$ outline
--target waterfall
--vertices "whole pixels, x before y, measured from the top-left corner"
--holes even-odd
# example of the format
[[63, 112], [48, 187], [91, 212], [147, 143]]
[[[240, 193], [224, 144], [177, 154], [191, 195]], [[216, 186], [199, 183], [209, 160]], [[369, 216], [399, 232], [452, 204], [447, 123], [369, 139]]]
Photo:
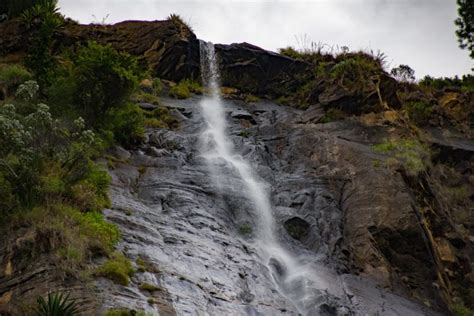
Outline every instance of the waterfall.
[[203, 98], [200, 103], [201, 110], [207, 127], [201, 134], [203, 145], [202, 154], [209, 165], [213, 181], [219, 184], [225, 182], [223, 174], [216, 171], [224, 166], [233, 170], [238, 176], [242, 182], [243, 188], [242, 194], [252, 205], [255, 218], [255, 236], [254, 245], [258, 252], [263, 264], [267, 266], [280, 293], [291, 301], [302, 314], [310, 313], [312, 303], [317, 296], [326, 291], [328, 285], [316, 274], [315, 267], [300, 260], [292, 253], [283, 247], [278, 240], [275, 220], [270, 200], [268, 186], [256, 173], [250, 164], [240, 155], [234, 151], [233, 143], [226, 133], [226, 119], [224, 105], [220, 95], [219, 73], [214, 44], [201, 42], [201, 69], [203, 81], [209, 90], [209, 95]]

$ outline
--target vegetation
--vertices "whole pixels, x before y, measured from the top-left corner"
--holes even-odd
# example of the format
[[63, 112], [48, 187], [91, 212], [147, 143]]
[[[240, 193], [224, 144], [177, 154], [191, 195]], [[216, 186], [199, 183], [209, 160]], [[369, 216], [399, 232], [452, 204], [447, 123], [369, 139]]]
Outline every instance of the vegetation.
[[152, 316], [152, 314], [144, 312], [145, 311], [139, 311], [137, 312], [136, 310], [125, 308], [121, 308], [117, 309], [112, 309], [108, 310], [105, 316]]
[[406, 102], [403, 106], [403, 108], [406, 112], [409, 118], [414, 124], [419, 125], [425, 125], [430, 118], [433, 111], [433, 106], [427, 102], [419, 101], [412, 101]]
[[471, 316], [473, 315], [473, 311], [468, 308], [462, 303], [454, 303], [452, 307], [453, 309], [454, 315], [459, 316]]
[[405, 82], [414, 81], [415, 79], [415, 72], [412, 68], [407, 65], [399, 65], [399, 66], [392, 69], [391, 71], [391, 75], [392, 75], [397, 79], [400, 81]]
[[51, 52], [53, 36], [58, 29], [63, 26], [64, 21], [64, 17], [59, 13], [57, 5], [57, 0], [44, 0], [38, 2], [33, 6], [24, 11], [22, 15], [25, 24], [29, 27], [34, 30], [33, 42], [28, 56], [26, 60], [26, 64], [33, 74], [35, 79], [43, 89], [48, 85], [54, 70], [55, 62], [54, 58]]
[[194, 81], [188, 80], [190, 79], [185, 79], [170, 88], [169, 95], [172, 97], [179, 99], [186, 99], [190, 97], [191, 97], [191, 93], [199, 94], [203, 94], [203, 89], [201, 85], [198, 83]]
[[252, 234], [252, 226], [250, 224], [246, 223], [241, 225], [240, 225], [238, 230], [240, 234], [244, 236], [248, 236]]
[[135, 271], [132, 266], [131, 261], [127, 258], [121, 253], [116, 252], [112, 254], [111, 258], [100, 267], [97, 270], [95, 274], [99, 276], [107, 278], [118, 284], [125, 286], [129, 285], [130, 278], [134, 273]]
[[388, 168], [394, 168], [403, 167], [408, 174], [412, 175], [416, 175], [421, 172], [426, 170], [430, 166], [431, 154], [428, 147], [415, 139], [400, 139], [396, 140], [388, 140], [382, 143], [373, 146], [374, 151], [386, 154], [390, 157], [385, 162]]
[[[0, 93], [0, 95], [3, 95], [3, 99], [7, 99], [9, 97], [13, 96], [18, 86], [28, 80], [32, 79], [32, 76], [28, 70], [24, 66], [17, 64], [12, 64], [8, 65], [0, 66], [0, 89], [4, 89]], [[0, 100], [2, 99], [0, 96]]]
[[333, 108], [331, 108], [327, 110], [324, 115], [321, 119], [320, 122], [323, 123], [327, 123], [344, 119], [347, 115], [342, 111], [339, 109]]
[[430, 76], [426, 76], [418, 83], [422, 87], [429, 88], [437, 90], [441, 90], [447, 88], [457, 88], [466, 91], [470, 91], [474, 90], [474, 75], [465, 75], [460, 78], [457, 75], [452, 78], [447, 77], [441, 78], [434, 78]]
[[458, 10], [459, 17], [455, 21], [455, 23], [458, 28], [456, 31], [456, 35], [458, 36], [458, 40], [460, 48], [467, 49], [470, 53], [470, 57], [474, 59], [474, 2], [471, 0], [457, 0]]
[[144, 291], [152, 292], [161, 290], [162, 289], [158, 286], [148, 283], [143, 283], [140, 285], [140, 289]]
[[80, 309], [78, 304], [73, 300], [69, 298], [69, 294], [65, 295], [61, 293], [49, 293], [46, 301], [42, 296], [37, 299], [37, 314], [40, 316], [73, 316], [79, 314]]

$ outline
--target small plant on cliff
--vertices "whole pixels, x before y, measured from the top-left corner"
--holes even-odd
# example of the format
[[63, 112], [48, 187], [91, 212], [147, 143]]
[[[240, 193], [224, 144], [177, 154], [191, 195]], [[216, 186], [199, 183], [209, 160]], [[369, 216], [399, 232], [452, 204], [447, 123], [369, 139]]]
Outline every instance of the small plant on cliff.
[[411, 121], [417, 125], [422, 125], [427, 124], [429, 120], [433, 111], [433, 108], [431, 104], [421, 101], [416, 102], [408, 102], [403, 105], [403, 108]]
[[388, 140], [382, 143], [371, 146], [374, 150], [374, 151], [388, 155], [390, 157], [384, 161], [388, 168], [396, 168], [403, 167], [408, 174], [415, 175], [426, 170], [431, 164], [431, 153], [428, 147], [417, 140], [413, 139], [400, 139], [398, 140]]
[[97, 276], [101, 276], [109, 279], [113, 281], [118, 284], [126, 286], [129, 284], [130, 278], [135, 272], [129, 259], [127, 258], [121, 253], [116, 252], [112, 256], [107, 262], [97, 269], [96, 274]]
[[46, 301], [43, 297], [38, 297], [37, 302], [37, 312], [38, 316], [68, 316], [79, 315], [80, 310], [79, 304], [74, 300], [69, 298], [69, 293], [65, 295], [61, 293], [49, 293]]
[[194, 81], [188, 80], [190, 79], [186, 79], [181, 81], [177, 84], [171, 87], [169, 94], [171, 96], [178, 99], [186, 99], [190, 97], [191, 97], [191, 93], [202, 94], [203, 90], [201, 85], [198, 83]]

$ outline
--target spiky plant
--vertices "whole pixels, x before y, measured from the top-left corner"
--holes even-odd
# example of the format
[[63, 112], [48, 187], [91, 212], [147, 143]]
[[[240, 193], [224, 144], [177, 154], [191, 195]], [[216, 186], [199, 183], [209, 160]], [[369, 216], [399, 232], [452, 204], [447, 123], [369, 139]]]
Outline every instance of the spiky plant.
[[62, 293], [56, 292], [58, 293], [49, 293], [46, 301], [43, 297], [38, 297], [37, 302], [37, 312], [39, 316], [73, 316], [79, 314], [79, 306], [76, 301], [69, 298], [69, 293], [65, 295]]

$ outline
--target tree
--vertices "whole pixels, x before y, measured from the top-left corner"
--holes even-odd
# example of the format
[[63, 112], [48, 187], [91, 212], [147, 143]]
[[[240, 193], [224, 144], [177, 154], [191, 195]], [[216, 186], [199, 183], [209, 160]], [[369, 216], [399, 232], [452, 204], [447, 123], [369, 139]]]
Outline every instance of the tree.
[[458, 36], [458, 40], [460, 48], [464, 49], [468, 49], [470, 52], [470, 57], [474, 59], [474, 0], [457, 0], [459, 17], [455, 21], [455, 23], [458, 28], [456, 31], [456, 35]]
[[412, 68], [407, 65], [402, 64], [397, 67], [392, 69], [391, 71], [391, 75], [392, 75], [397, 79], [401, 81], [411, 81], [415, 80], [415, 72]]

